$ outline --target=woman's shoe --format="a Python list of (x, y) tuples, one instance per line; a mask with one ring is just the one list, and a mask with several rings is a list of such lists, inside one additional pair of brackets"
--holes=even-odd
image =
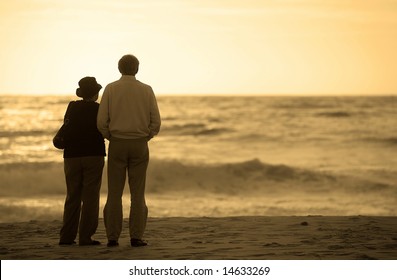
[(63, 246), (67, 246), (76, 244), (76, 242), (74, 241), (69, 242), (61, 241), (60, 240), (59, 245)]
[(119, 245), (118, 241), (114, 240), (109, 240), (107, 244), (107, 247), (112, 247), (119, 246)]
[(148, 242), (142, 241), (144, 240), (132, 238), (130, 241), (131, 246), (134, 247), (140, 247), (149, 245), (146, 243)]
[(88, 242), (79, 242), (79, 246), (90, 246), (101, 245), (101, 242), (96, 240), (92, 240)]

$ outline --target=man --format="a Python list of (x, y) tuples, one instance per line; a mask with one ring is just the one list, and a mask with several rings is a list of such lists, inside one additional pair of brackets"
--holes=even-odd
[(148, 245), (142, 239), (146, 226), (148, 211), (145, 200), (145, 190), (146, 172), (149, 160), (148, 141), (159, 133), (161, 122), (160, 115), (155, 96), (151, 87), (137, 80), (135, 76), (139, 68), (139, 61), (134, 55), (125, 55), (119, 60), (118, 69), (122, 75), (120, 79), (106, 86), (103, 94), (98, 113), (97, 122), (98, 129), (109, 142), (108, 159), (108, 196), (104, 211), (104, 218), (109, 247), (118, 246), (118, 240), (121, 233), (123, 216), (122, 207), (122, 197), (127, 171), (131, 197), (131, 204), (129, 220), (129, 229), (131, 246), (136, 247)]

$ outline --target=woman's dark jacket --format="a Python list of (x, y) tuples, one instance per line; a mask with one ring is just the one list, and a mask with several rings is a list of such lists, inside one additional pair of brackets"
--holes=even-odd
[(64, 123), (66, 123), (64, 141), (65, 141), (64, 158), (82, 157), (91, 156), (106, 156), (104, 139), (103, 137), (97, 128), (97, 116), (99, 105), (97, 102), (80, 100), (79, 101), (73, 101), (69, 103), (67, 110), (65, 114)]

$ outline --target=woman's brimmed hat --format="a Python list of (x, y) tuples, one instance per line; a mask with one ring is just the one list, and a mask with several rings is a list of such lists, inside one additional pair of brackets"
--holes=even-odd
[(102, 87), (101, 85), (97, 83), (95, 77), (84, 77), (78, 82), (79, 86), (80, 87), (76, 89), (76, 94), (78, 97), (85, 98), (90, 98), (96, 95)]

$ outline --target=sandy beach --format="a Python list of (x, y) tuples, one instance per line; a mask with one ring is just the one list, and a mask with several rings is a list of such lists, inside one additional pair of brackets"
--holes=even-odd
[(213, 260), (234, 259), (295, 260), (366, 260), (370, 259), (389, 260), (397, 260), (397, 217), (343, 216), (294, 216), (284, 217), (250, 216), (251, 217), (195, 218), (149, 218), (145, 238), (149, 243), (148, 247), (130, 248), (127, 224), (125, 220), (119, 248), (106, 248), (106, 237), (102, 219), (94, 239), (101, 241), (103, 245), (90, 247), (70, 246), (58, 246), (58, 233), (61, 225), (61, 221), (34, 221), (18, 223), (0, 223), (1, 234), (0, 239), (0, 256), (2, 260), (80, 260), (132, 259), (177, 260)]

